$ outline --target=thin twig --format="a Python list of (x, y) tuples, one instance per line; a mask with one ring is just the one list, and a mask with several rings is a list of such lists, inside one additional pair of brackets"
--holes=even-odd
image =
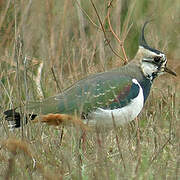
[[(51, 71), (53, 75), (54, 79), (54, 80), (56, 83), (57, 89), (58, 87), (59, 92), (62, 92), (62, 89), (60, 87), (55, 74), (54, 67), (51, 67)], [(64, 125), (63, 127), (62, 125), (61, 130), (60, 143), (59, 141), (60, 146), (61, 146), (64, 134)]]
[(128, 63), (128, 59), (126, 53), (125, 54), (124, 44), (124, 40), (121, 41), (117, 35), (114, 31), (111, 24), (110, 19), (110, 9), (112, 2), (112, 0), (108, 3), (108, 8), (107, 17), (110, 30), (115, 38), (116, 38), (119, 43), (123, 53), (124, 57), (123, 60), (125, 65), (126, 64)]
[[(99, 30), (103, 31), (103, 29), (95, 23), (85, 10), (82, 8), (78, 1), (79, 0), (75, 0), (78, 6), (81, 10), (87, 17), (92, 24)], [(109, 30), (105, 30), (104, 28), (105, 32), (111, 32)], [(102, 24), (104, 24), (103, 22)], [(114, 0), (112, 0), (112, 1), (113, 1)], [(105, 17), (105, 19), (106, 19), (106, 18)]]
[(58, 87), (59, 92), (62, 92), (62, 89), (60, 87), (55, 74), (54, 67), (51, 67), (51, 71), (53, 75), (54, 80), (56, 83), (57, 89)]
[(119, 55), (113, 48), (110, 43), (110, 42), (107, 37), (106, 32), (104, 28), (103, 24), (97, 10), (95, 5), (92, 0), (90, 0), (93, 7), (98, 18), (100, 24), (103, 32), (104, 34), (105, 39), (113, 53), (118, 57), (124, 61), (124, 58)]
[(132, 25), (132, 23), (129, 27), (128, 29), (128, 26), (130, 19), (131, 16), (136, 2), (136, 0), (134, 0), (131, 5), (129, 9), (128, 7), (127, 19), (126, 17), (125, 21), (123, 25), (123, 29), (122, 34), (123, 41), (126, 39), (127, 35), (128, 34), (130, 29), (131, 29)]
[(170, 141), (171, 139), (171, 138), (170, 136), (164, 144), (154, 156), (151, 161), (151, 165), (153, 162), (157, 157), (160, 153), (160, 152), (164, 151), (163, 150)]
[(92, 24), (98, 29), (102, 31), (103, 31), (102, 28), (97, 25), (90, 17), (87, 13), (81, 6), (78, 1), (79, 0), (75, 0), (77, 4), (77, 5), (81, 10), (87, 17)]

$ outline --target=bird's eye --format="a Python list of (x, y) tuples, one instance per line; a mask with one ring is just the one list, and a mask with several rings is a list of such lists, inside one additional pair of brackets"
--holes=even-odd
[(156, 56), (155, 58), (154, 56), (154, 61), (158, 63), (159, 61), (160, 63), (161, 57)]

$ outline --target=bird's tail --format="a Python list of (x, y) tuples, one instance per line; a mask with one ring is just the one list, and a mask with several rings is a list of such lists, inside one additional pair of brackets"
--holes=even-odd
[(75, 116), (73, 116), (65, 114), (52, 114), (42, 115), (38, 116), (37, 114), (28, 114), (24, 115), (19, 113), (20, 112), (16, 112), (16, 109), (11, 109), (4, 112), (5, 116), (5, 121), (6, 119), (9, 123), (9, 125), (8, 125), (10, 129), (18, 128), (22, 126), (22, 117), (25, 117), (25, 121), (24, 124), (27, 124), (29, 120), (32, 120), (33, 123), (38, 123), (36, 122), (45, 123), (48, 125), (60, 126), (64, 125), (64, 126), (68, 125), (72, 125), (80, 127), (84, 131), (89, 129), (82, 121), (82, 120)]
[(19, 113), (20, 112), (16, 112), (16, 107), (15, 109), (11, 109), (4, 112), (5, 117), (5, 121), (6, 119), (9, 123), (9, 125), (8, 125), (10, 129), (18, 128), (21, 127), (22, 123), (22, 117), (25, 117), (25, 119), (24, 123), (27, 124), (28, 122), (28, 120), (34, 120), (36, 118), (37, 114), (32, 114), (34, 113), (24, 115)]

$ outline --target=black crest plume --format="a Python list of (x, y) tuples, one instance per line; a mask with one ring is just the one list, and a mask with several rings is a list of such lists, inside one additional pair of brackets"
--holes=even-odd
[(146, 41), (145, 39), (144, 32), (146, 25), (151, 21), (146, 21), (143, 26), (143, 28), (142, 28), (140, 37), (139, 41), (139, 45), (145, 47), (149, 47), (149, 46)]
[(162, 52), (149, 46), (146, 41), (145, 39), (144, 32), (146, 25), (151, 21), (153, 20), (148, 20), (150, 21), (146, 21), (143, 26), (139, 40), (139, 46), (145, 47), (144, 48), (156, 53), (157, 54), (163, 53)]

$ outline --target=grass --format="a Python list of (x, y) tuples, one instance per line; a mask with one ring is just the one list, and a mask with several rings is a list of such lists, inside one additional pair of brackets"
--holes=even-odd
[[(83, 134), (78, 127), (60, 127), (56, 128), (42, 124), (29, 124), (21, 129), (10, 132), (3, 116), (3, 111), (12, 107), (20, 106), (29, 101), (42, 99), (63, 91), (67, 87), (79, 79), (88, 75), (122, 65), (123, 61), (115, 55), (104, 40), (104, 35), (100, 28), (100, 23), (90, 1), (60, 1), (55, 0), (39, 1), (10, 1), (0, 0), (0, 6), (0, 72), (0, 102), (1, 122), (0, 133), (1, 137), (0, 166), (0, 178), (5, 179), (179, 179), (180, 175), (179, 167), (180, 163), (180, 128), (179, 77), (173, 78), (167, 75), (158, 78), (155, 82), (149, 98), (143, 110), (138, 119), (127, 125), (99, 133), (96, 129)], [(93, 1), (104, 26), (107, 38), (119, 56), (124, 57), (122, 49), (123, 46), (129, 60), (134, 57), (138, 47), (138, 36), (144, 20), (155, 18), (153, 22), (147, 27), (146, 32), (147, 41), (153, 46), (166, 52), (168, 59), (168, 64), (180, 75), (179, 52), (179, 15), (180, 8), (178, 0), (172, 2), (160, 0), (156, 2), (146, 1), (113, 1), (110, 11), (110, 18), (112, 26), (121, 41), (121, 45), (109, 31), (107, 18), (108, 10), (106, 0)], [(77, 3), (78, 2), (89, 17), (82, 13)], [(38, 67), (43, 63), (42, 72), (38, 71)]]

